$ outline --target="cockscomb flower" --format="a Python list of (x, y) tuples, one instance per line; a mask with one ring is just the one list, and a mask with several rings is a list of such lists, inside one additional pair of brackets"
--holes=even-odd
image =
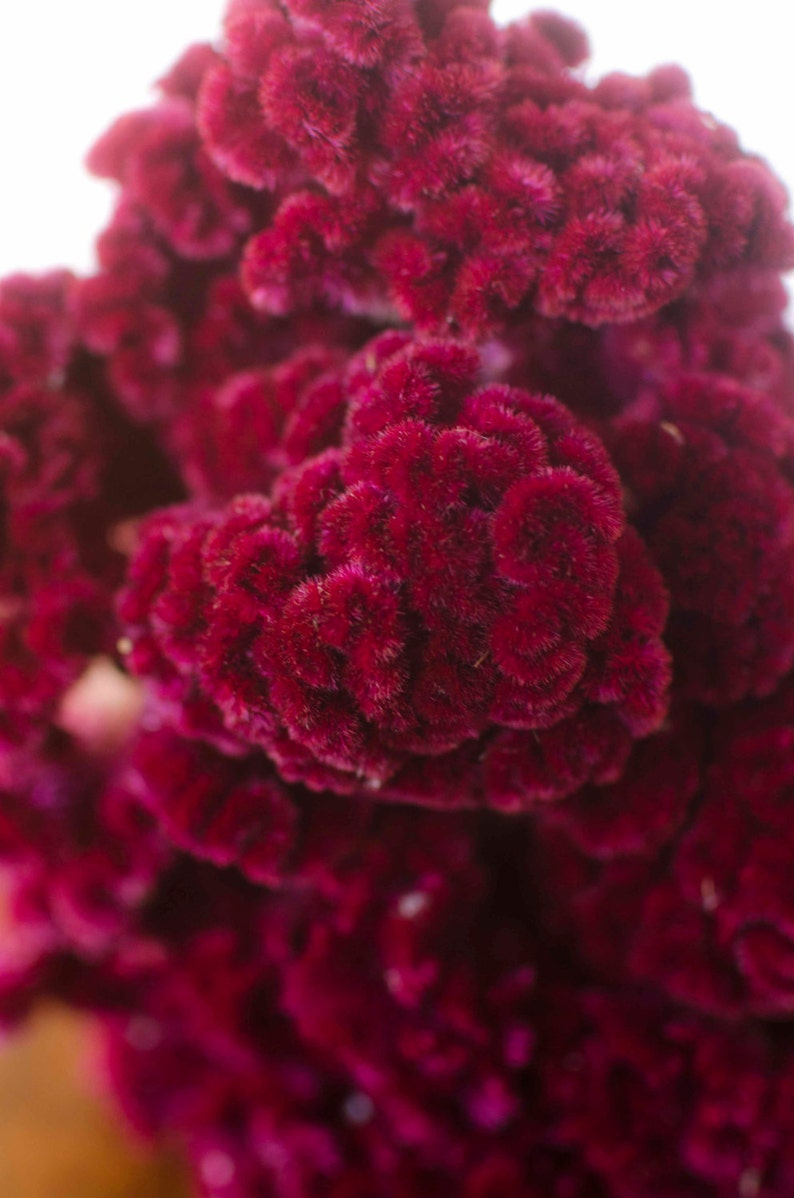
[(274, 893), (244, 885), (238, 875), (183, 862), (165, 875), (134, 935), (107, 969), (116, 995), (126, 986), (129, 1008), (104, 1013), (108, 1077), (115, 1098), (142, 1132), (169, 1131), (183, 1142), (202, 1192), (212, 1195), (255, 1193), (259, 1187), (278, 1195), (371, 1193), (432, 1194), (433, 1186), (463, 1177), (463, 1192), (478, 1198), (511, 1183), (518, 1195), (565, 1194), (566, 1179), (577, 1173), (577, 1154), (554, 1149), (540, 1116), (525, 1100), (534, 1082), (536, 978), (532, 921), (526, 917), (521, 855), (481, 843), (474, 820), (454, 821), (445, 814), (381, 810), (368, 835), (359, 837), (318, 888), (303, 881)]
[(65, 733), (54, 731), (33, 762), (15, 756), (0, 789), (0, 862), (4, 910), (3, 945), (0, 957), (0, 1020), (5, 1026), (18, 1020), (37, 999), (45, 995), (75, 1001), (94, 989), (93, 971), (100, 973), (134, 925), (173, 853), (138, 796), (125, 767), (96, 759)]
[[(247, 495), (219, 513), (157, 517), (134, 560), (120, 610), (133, 646), (131, 662), (143, 674), (161, 675), (165, 693), (199, 691), (218, 711), (229, 732), (267, 752), (287, 779), (334, 790), (394, 793), (404, 800), (413, 798), (411, 777), (426, 756), (441, 773), (454, 768), (452, 754), (478, 739), (479, 767), (458, 778), (454, 800), (441, 788), (436, 801), (516, 807), (567, 792), (590, 776), (609, 777), (633, 736), (649, 733), (664, 717), (668, 659), (659, 640), (667, 610), (662, 587), (635, 533), (625, 529), (619, 482), (600, 443), (552, 399), (496, 384), (478, 386), (479, 357), (455, 342), (418, 341), (390, 332), (367, 346), (342, 374), (327, 372), (298, 392), (272, 459), (288, 463), (307, 448), (330, 448), (280, 473), (271, 501)], [(591, 744), (559, 760), (559, 725)], [(523, 777), (523, 794), (503, 782), (505, 753)], [(420, 781), (416, 801), (434, 801)], [(545, 751), (544, 731), (554, 734), (554, 749)]]
[(487, 5), (409, 4), (402, 0), (344, 5), (245, 0), (230, 7), (219, 61), (209, 69), (198, 93), (198, 117), (208, 152), (226, 177), (272, 196), (270, 212), (254, 231), (245, 252), (244, 279), (255, 306), (276, 314), (292, 312), (314, 299), (369, 313), (378, 304), (423, 327), (455, 326), (477, 336), (522, 306), (594, 325), (637, 319), (677, 298), (694, 280), (743, 260), (779, 267), (791, 258), (792, 242), (782, 218), (786, 198), (762, 168), (742, 155), (732, 132), (704, 118), (691, 103), (686, 76), (668, 67), (641, 81), (615, 75), (590, 88), (570, 71), (587, 56), (587, 41), (575, 25), (545, 13), (500, 30), (487, 14)]
[(558, 1141), (578, 1150), (613, 1198), (650, 1198), (657, 1195), (767, 1196), (781, 1198), (791, 1190), (794, 1164), (789, 1146), (793, 1073), (791, 1033), (754, 1025), (720, 1025), (666, 1003), (648, 991), (586, 988), (556, 992), (542, 1039), (549, 1053), (543, 1071), (547, 1099), (556, 1115)]
[(0, 283), (0, 660), (0, 746), (11, 748), (45, 734), (67, 690), (98, 656), (112, 652), (118, 634), (113, 621), (114, 591), (123, 578), (124, 557), (120, 547), (127, 524), (138, 514), (179, 494), (178, 484), (157, 445), (145, 434), (131, 427), (105, 388), (97, 362), (78, 340), (74, 306), (77, 281), (63, 270), (39, 277), (15, 275)]
[(321, 887), (334, 875), (339, 861), (346, 858), (369, 828), (373, 813), (368, 805), (344, 803), (334, 795), (315, 795), (298, 786), (286, 785), (263, 754), (226, 755), (215, 745), (194, 736), (181, 736), (158, 719), (152, 729), (142, 729), (130, 751), (128, 777), (135, 777), (134, 790), (143, 807), (155, 817), (171, 845), (219, 867), (234, 865), (251, 881), (274, 888), (311, 881)]
[(173, 493), (157, 449), (123, 422), (101, 385), (95, 363), (78, 342), (72, 305), (76, 281), (65, 271), (39, 277), (16, 275), (0, 283), (0, 655), (0, 744), (10, 747), (44, 734), (64, 694), (96, 656), (111, 651), (115, 639), (112, 615), (114, 589), (122, 579), (123, 557), (117, 549), (117, 533), (128, 517)]
[(794, 411), (784, 412), (768, 398), (718, 374), (683, 375), (671, 386), (645, 390), (620, 420), (613, 450), (629, 495), (635, 522), (643, 534), (670, 590), (673, 614), (666, 635), (675, 655), (680, 693), (716, 704), (769, 693), (794, 663), (794, 488)]
[[(38, 280), (19, 275), (5, 280), (0, 289), (0, 509), (3, 545), (0, 550), (0, 632), (3, 665), (0, 684), (0, 740), (13, 745), (51, 717), (61, 691), (77, 676), (93, 641), (101, 645), (95, 628), (103, 617), (99, 580), (86, 559), (85, 540), (91, 502), (96, 497), (101, 459), (87, 419), (87, 403), (64, 386), (63, 380), (74, 350), (74, 335), (67, 305), (71, 279), (67, 272), (57, 272)], [(51, 583), (56, 572), (60, 579), (57, 590)]]
[(108, 1092), (138, 1132), (179, 1145), (205, 1198), (418, 1198), (446, 1191), (468, 1198), (790, 1198), (794, 1185), (791, 1113), (794, 977), (794, 339), (785, 324), (782, 271), (794, 263), (784, 188), (724, 125), (697, 109), (679, 68), (585, 80), (586, 38), (576, 24), (547, 11), (498, 27), (482, 0), (231, 0), (219, 43), (191, 47), (160, 82), (154, 103), (117, 121), (88, 156), (92, 171), (114, 181), (118, 199), (87, 278), (62, 271), (0, 282), (0, 1020), (11, 1028), (44, 998), (92, 1011), (103, 1031)]
[[(788, 868), (791, 832), (790, 810), (794, 794), (794, 699), (790, 681), (772, 702), (745, 704), (704, 722), (688, 710), (676, 730), (640, 746), (621, 784), (598, 793), (592, 788), (547, 814), (552, 829), (545, 829), (539, 841), (538, 875), (543, 876), (549, 924), (575, 929), (580, 951), (608, 975), (650, 981), (678, 1000), (709, 1013), (735, 1017), (750, 1012), (769, 1019), (787, 1020), (794, 1010), (794, 904)], [(628, 901), (639, 914), (629, 925), (622, 914)]]

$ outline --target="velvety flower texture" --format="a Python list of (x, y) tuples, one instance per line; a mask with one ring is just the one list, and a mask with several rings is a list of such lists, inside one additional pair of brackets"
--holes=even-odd
[(312, 294), (354, 310), (393, 309), (421, 327), (438, 328), (450, 320), (466, 332), (481, 333), (527, 303), (545, 314), (593, 324), (636, 319), (677, 297), (694, 279), (742, 259), (782, 266), (793, 247), (780, 219), (785, 198), (763, 172), (744, 159), (731, 132), (703, 119), (690, 103), (686, 77), (677, 69), (663, 69), (641, 82), (614, 76), (591, 90), (566, 70), (586, 57), (586, 42), (577, 28), (546, 13), (499, 31), (486, 14), (486, 4), (413, 6), (404, 0), (344, 4), (240, 0), (229, 7), (224, 54), (204, 79), (199, 96), (199, 120), (210, 156), (230, 179), (274, 194), (273, 212), (246, 246), (243, 277), (255, 306), (278, 315), (295, 310)]
[(615, 454), (636, 508), (635, 517), (668, 584), (674, 611), (668, 630), (668, 639), (676, 658), (681, 693), (719, 706), (752, 694), (767, 695), (794, 664), (794, 519), (792, 457), (794, 450), (794, 419), (764, 394), (738, 385), (724, 374), (680, 374), (673, 387), (651, 388), (626, 410), (616, 430)]
[[(500, 384), (477, 386), (478, 357), (455, 343), (417, 342), (391, 332), (369, 344), (342, 375), (325, 372), (298, 398), (272, 459), (289, 461), (305, 427), (327, 429), (332, 448), (282, 471), (270, 502), (248, 495), (217, 514), (168, 514), (146, 530), (119, 608), (132, 642), (131, 663), (143, 673), (160, 675), (166, 694), (197, 691), (218, 709), (229, 732), (265, 749), (285, 777), (319, 787), (458, 805), (479, 802), (512, 808), (567, 792), (591, 776), (610, 779), (620, 766), (631, 736), (651, 732), (663, 717), (668, 664), (659, 640), (667, 610), (661, 585), (635, 534), (624, 527), (619, 481), (601, 445), (555, 401)], [(448, 775), (476, 737), (479, 763), (449, 789)], [(506, 756), (522, 777), (521, 791), (504, 776)], [(430, 790), (420, 765), (426, 755), (439, 782)], [(561, 737), (576, 741), (567, 757), (558, 752)]]
[(203, 1198), (780, 1198), (794, 1193), (794, 340), (785, 325), (781, 271), (794, 263), (784, 189), (729, 129), (695, 107), (680, 69), (585, 81), (586, 37), (573, 23), (545, 11), (499, 28), (482, 0), (231, 0), (219, 44), (192, 46), (162, 79), (154, 103), (117, 121), (88, 156), (92, 170), (116, 182), (117, 202), (88, 278), (61, 271), (0, 281), (0, 1024), (12, 1028), (44, 997), (92, 1011), (102, 1034), (107, 1092), (137, 1132), (180, 1146)]
[(605, 1180), (608, 1194), (621, 1198), (648, 1198), (662, 1193), (689, 1197), (704, 1194), (722, 1197), (788, 1193), (794, 1181), (789, 1143), (792, 1112), (792, 1046), (790, 1036), (757, 1026), (716, 1026), (687, 1011), (676, 1010), (643, 990), (586, 990), (556, 992), (552, 1017), (546, 1028), (548, 1056), (547, 1083), (558, 1104), (561, 1118), (556, 1130), (561, 1143), (582, 1149), (588, 1164)]
[[(0, 565), (0, 602), (3, 669), (0, 684), (0, 739), (9, 745), (25, 739), (52, 716), (59, 694), (79, 673), (89, 653), (102, 647), (102, 627), (106, 612), (96, 561), (90, 561), (89, 530), (101, 461), (88, 424), (91, 401), (66, 384), (64, 376), (73, 352), (74, 335), (68, 312), (69, 276), (63, 271), (35, 280), (20, 275), (3, 281), (0, 291), (0, 512), (2, 516), (2, 561)], [(52, 571), (59, 575), (59, 587), (52, 587)]]
[(218, 1195), (432, 1195), (440, 1185), (457, 1185), (470, 1198), (607, 1193), (577, 1150), (559, 1142), (538, 1087), (542, 1081), (532, 1017), (546, 1010), (539, 988), (538, 953), (521, 854), (507, 825), (495, 839), (482, 837), (471, 816), (455, 822), (445, 814), (381, 811), (367, 831), (359, 828), (342, 858), (304, 863), (299, 884), (270, 892), (243, 884), (238, 875), (182, 860), (173, 863), (116, 955), (94, 970), (80, 1000), (99, 1012), (105, 1039), (106, 1076), (129, 1120), (146, 1137), (168, 1131), (183, 1143), (203, 1194)]
[[(576, 1151), (554, 1145), (536, 1110), (526, 1104), (537, 1047), (526, 1019), (536, 1003), (535, 953), (528, 922), (518, 919), (522, 892), (491, 872), (472, 823), (452, 822), (444, 815), (390, 811), (318, 885), (271, 893), (245, 886), (235, 876), (182, 862), (163, 881), (161, 892), (116, 961), (105, 965), (104, 989), (115, 994), (117, 1010), (103, 1010), (107, 1076), (129, 1118), (144, 1135), (168, 1130), (184, 1143), (203, 1194), (226, 1195), (432, 1195), (439, 1185), (459, 1184), (466, 1196), (568, 1194), (579, 1177), (601, 1193)], [(509, 863), (503, 841), (496, 858)]]
[[(700, 726), (689, 712), (668, 744), (675, 749), (676, 762), (659, 763), (651, 790), (645, 789), (643, 754), (654, 753), (653, 741), (646, 744), (614, 794), (592, 795), (586, 804), (580, 796), (548, 816), (553, 828), (544, 830), (539, 847), (541, 859), (551, 862), (550, 913), (559, 904), (555, 919), (574, 922), (581, 948), (611, 974), (652, 980), (686, 1003), (713, 1013), (735, 1015), (750, 1010), (769, 1018), (786, 1019), (794, 1009), (794, 905), (789, 872), (790, 810), (794, 789), (794, 696), (790, 682), (774, 703), (745, 704)], [(653, 835), (627, 831), (626, 790), (637, 790), (635, 821), (647, 810)], [(639, 912), (638, 920), (627, 925), (620, 914), (629, 900)]]

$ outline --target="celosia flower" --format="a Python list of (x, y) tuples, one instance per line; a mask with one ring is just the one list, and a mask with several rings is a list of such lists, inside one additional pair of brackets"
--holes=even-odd
[[(551, 816), (564, 829), (541, 842), (550, 909), (557, 908), (557, 919), (572, 920), (582, 950), (609, 973), (652, 981), (688, 1004), (722, 1016), (752, 1013), (775, 1019), (790, 1017), (794, 1007), (794, 907), (789, 868), (791, 825), (789, 816), (794, 788), (794, 711), (790, 682), (774, 701), (743, 706), (709, 721), (696, 739), (681, 733), (673, 740), (677, 762), (658, 763), (651, 788), (647, 788), (643, 754), (664, 752), (664, 743), (644, 745), (615, 795), (582, 794)], [(627, 900), (639, 911), (639, 918), (628, 925), (620, 917)], [(651, 836), (641, 832), (640, 819), (659, 823)], [(628, 812), (634, 810), (633, 834), (627, 834)]]
[(244, 886), (236, 876), (182, 863), (164, 878), (136, 932), (106, 969), (112, 993), (127, 987), (129, 1009), (106, 1015), (108, 1079), (129, 1117), (147, 1134), (169, 1127), (184, 1143), (202, 1191), (210, 1195), (249, 1194), (262, 1187), (277, 1195), (380, 1193), (387, 1177), (398, 1195), (431, 1194), (437, 1185), (463, 1177), (463, 1193), (480, 1198), (509, 1183), (526, 1198), (565, 1193), (572, 1176), (587, 1176), (575, 1153), (556, 1150), (539, 1115), (525, 1101), (534, 1081), (535, 947), (524, 904), (522, 860), (501, 841), (490, 849), (480, 846), (476, 822), (407, 811), (384, 813), (317, 884), (287, 885), (275, 894)]
[(650, 1198), (657, 1195), (766, 1196), (780, 1198), (790, 1192), (794, 1179), (790, 1147), (793, 1073), (791, 1035), (752, 1025), (718, 1025), (664, 1003), (655, 995), (639, 990), (586, 990), (556, 992), (545, 1041), (549, 1053), (544, 1078), (548, 1099), (557, 1113), (559, 1141), (580, 1151), (614, 1198)]
[(3, 778), (0, 847), (5, 915), (3, 950), (0, 959), (0, 1022), (16, 1021), (42, 993), (78, 1001), (97, 984), (90, 976), (95, 969), (99, 974), (136, 922), (172, 852), (137, 796), (125, 767), (117, 770), (88, 756), (73, 739), (54, 731), (36, 761), (25, 761), (17, 754), (8, 764), (9, 779)]
[(730, 131), (705, 120), (691, 104), (684, 73), (667, 68), (640, 82), (614, 75), (591, 90), (567, 70), (586, 57), (586, 42), (577, 28), (548, 14), (498, 30), (481, 6), (424, 6), (433, 16), (400, 0), (348, 6), (356, 15), (325, 5), (245, 1), (231, 5), (221, 60), (209, 70), (199, 93), (199, 120), (211, 156), (229, 178), (274, 194), (274, 210), (246, 248), (244, 277), (255, 305), (278, 315), (292, 311), (312, 297), (369, 313), (374, 303), (389, 304), (421, 327), (439, 328), (449, 320), (477, 335), (528, 302), (544, 314), (595, 324), (636, 319), (676, 298), (697, 278), (742, 260), (778, 266), (788, 262), (793, 246), (780, 218), (786, 198), (760, 167), (744, 159)]
[(737, 700), (748, 694), (768, 694), (794, 663), (794, 511), (791, 466), (794, 449), (794, 413), (784, 412), (771, 399), (717, 374), (680, 374), (674, 386), (654, 395), (650, 388), (625, 413), (616, 432), (615, 454), (634, 505), (637, 525), (644, 532), (670, 590), (674, 612), (667, 635), (676, 658), (680, 693), (718, 705)]
[(794, 1189), (791, 1106), (794, 999), (794, 354), (780, 272), (794, 262), (784, 189), (731, 131), (695, 107), (679, 68), (585, 82), (586, 39), (575, 24), (547, 12), (498, 28), (482, 0), (232, 0), (218, 46), (192, 46), (164, 78), (152, 106), (121, 118), (90, 153), (92, 170), (115, 181), (119, 197), (91, 275), (16, 276), (0, 284), (0, 847), (5, 935), (0, 971), (0, 1022), (12, 1026), (46, 995), (94, 1012), (105, 1033), (108, 1088), (137, 1131), (179, 1143), (206, 1198), (419, 1198), (446, 1191), (468, 1198), (789, 1198)]
[[(451, 768), (445, 757), (478, 738), (480, 766), (457, 781), (457, 804), (522, 805), (568, 791), (593, 775), (607, 778), (615, 769), (615, 748), (653, 729), (663, 716), (668, 663), (658, 640), (666, 611), (660, 584), (635, 534), (624, 531), (619, 483), (600, 444), (552, 400), (500, 385), (477, 386), (478, 358), (457, 343), (418, 342), (388, 333), (361, 352), (342, 376), (327, 371), (293, 396), (293, 407), (269, 457), (288, 464), (309, 448), (331, 448), (281, 472), (270, 503), (249, 495), (218, 514), (172, 513), (145, 532), (120, 609), (133, 643), (132, 662), (141, 673), (159, 677), (167, 694), (197, 692), (217, 708), (229, 732), (265, 749), (287, 778), (334, 790), (368, 790), (410, 799), (417, 760), (429, 756), (440, 770)], [(591, 743), (560, 754), (560, 724)], [(504, 780), (504, 754), (525, 783), (521, 795)], [(444, 802), (446, 786), (435, 796), (420, 780), (416, 801)]]

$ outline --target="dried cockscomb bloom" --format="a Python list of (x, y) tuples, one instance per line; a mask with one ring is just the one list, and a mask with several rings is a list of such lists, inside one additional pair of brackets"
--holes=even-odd
[(105, 1035), (106, 1082), (133, 1127), (180, 1145), (205, 1198), (418, 1198), (448, 1191), (466, 1198), (789, 1198), (794, 1189), (791, 1106), (794, 999), (794, 703), (794, 340), (785, 326), (781, 271), (794, 263), (784, 189), (730, 130), (696, 108), (680, 69), (585, 81), (586, 38), (575, 24), (546, 11), (499, 28), (481, 0), (232, 0), (218, 46), (192, 46), (161, 81), (155, 103), (118, 121), (89, 155), (92, 170), (115, 181), (119, 198), (91, 275), (16, 276), (0, 284), (0, 852), (6, 929), (0, 968), (0, 1022), (10, 1027), (46, 996), (95, 1012)]
[[(141, 674), (156, 677), (167, 695), (199, 693), (240, 741), (264, 748), (285, 777), (314, 787), (434, 803), (517, 807), (568, 792), (592, 776), (609, 776), (633, 736), (648, 734), (663, 718), (668, 668), (660, 637), (666, 610), (661, 584), (633, 530), (625, 530), (619, 480), (599, 442), (553, 400), (499, 384), (478, 385), (479, 357), (456, 342), (417, 341), (386, 333), (355, 357), (344, 372), (328, 371), (295, 394), (293, 409), (269, 456), (284, 463), (270, 501), (246, 495), (221, 512), (171, 512), (145, 529), (120, 609), (133, 645), (131, 661)], [(458, 778), (454, 800), (442, 778), (459, 752), (474, 749), (481, 764)], [(523, 794), (502, 780), (504, 753), (524, 775)], [(559, 754), (564, 736), (591, 738), (589, 754)], [(322, 450), (292, 467), (295, 441)], [(436, 794), (422, 778), (423, 758), (440, 777)], [(557, 750), (545, 751), (547, 729)]]

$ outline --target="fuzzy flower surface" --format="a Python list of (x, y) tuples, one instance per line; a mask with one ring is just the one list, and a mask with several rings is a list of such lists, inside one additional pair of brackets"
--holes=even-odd
[(14, 275), (0, 287), (0, 1024), (14, 1030), (43, 999), (66, 1003), (94, 1015), (107, 1097), (140, 1137), (179, 1148), (201, 1198), (792, 1198), (794, 1163), (794, 353), (781, 274), (794, 265), (785, 189), (729, 128), (698, 109), (679, 67), (587, 80), (587, 37), (572, 21), (545, 11), (499, 27), (482, 0), (231, 0), (217, 44), (192, 46), (162, 79), (150, 107), (121, 117), (89, 153), (89, 167), (116, 187), (93, 274)]

